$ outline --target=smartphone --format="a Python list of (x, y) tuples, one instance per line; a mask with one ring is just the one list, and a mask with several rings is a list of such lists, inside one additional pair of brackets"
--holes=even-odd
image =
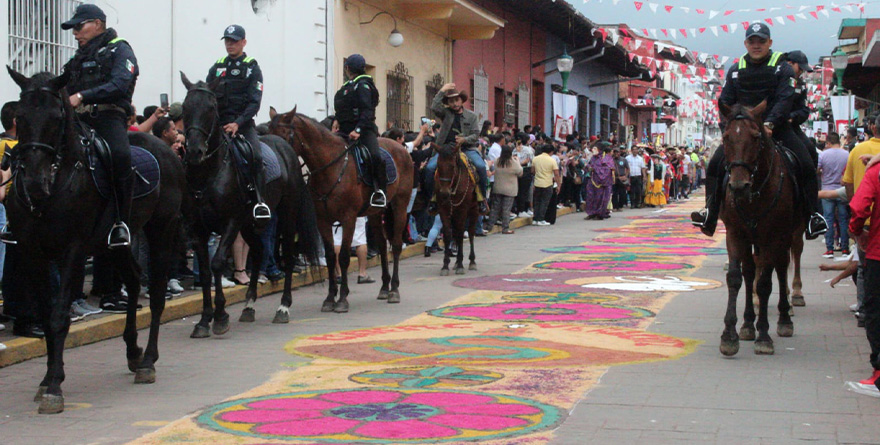
[(422, 116), (424, 117), (421, 117), (421, 121), (423, 125), (426, 124), (430, 124), (431, 122), (431, 120), (426, 117)]
[(169, 98), (167, 93), (161, 93), (160, 96), (160, 107), (163, 108), (167, 109), (169, 106)]

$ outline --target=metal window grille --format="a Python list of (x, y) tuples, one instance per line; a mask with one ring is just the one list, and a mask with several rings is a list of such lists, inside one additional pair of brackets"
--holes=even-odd
[(608, 136), (609, 130), (609, 106), (605, 105), (600, 105), (600, 114), (601, 122), (600, 131), (600, 135), (604, 140)]
[(76, 7), (84, 1), (81, 0), (8, 0), (9, 56), (8, 62), (13, 69), (30, 76), (38, 72), (47, 71), (54, 74), (60, 74), (62, 67), (75, 53), (77, 46), (71, 32), (62, 30), (60, 24), (72, 16)]
[(396, 127), (406, 131), (411, 131), (413, 127), (413, 80), (403, 62), (399, 62), (394, 69), (387, 72), (387, 96), (388, 100), (387, 107), (387, 120)]
[(509, 125), (513, 126), (516, 121), (517, 112), (516, 108), (517, 102), (513, 92), (505, 91), (504, 94), (504, 121)]
[(588, 105), (589, 99), (585, 96), (582, 95), (577, 97), (578, 109), (578, 122), (577, 122), (579, 134), (583, 136), (589, 136), (589, 126)]
[(589, 100), (588, 116), (589, 124), (589, 135), (598, 135), (599, 132), (597, 131), (595, 118), (597, 115), (597, 104), (594, 100)]
[(528, 85), (522, 82), (518, 89), (518, 99), (517, 122), (517, 127), (521, 129), (531, 124), (530, 118), (531, 108), (530, 102), (531, 96)]
[(488, 76), (482, 68), (474, 69), (474, 74), (473, 101), (474, 111), (478, 116), (481, 122), (489, 118), (489, 85)]
[(621, 128), (619, 122), (619, 114), (617, 108), (610, 108), (609, 112), (610, 124), (610, 131), (616, 134), (618, 141), (622, 133)]
[(442, 87), (444, 83), (443, 77), (438, 73), (433, 76), (430, 80), (426, 82), (426, 97), (425, 116), (430, 119), (434, 119), (434, 115), (431, 109), (431, 105), (434, 98), (439, 91)]

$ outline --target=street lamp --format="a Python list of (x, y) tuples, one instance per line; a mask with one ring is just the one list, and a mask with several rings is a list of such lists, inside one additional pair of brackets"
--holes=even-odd
[(400, 47), (404, 42), (404, 38), (397, 28), (396, 18), (391, 14), (385, 11), (381, 11), (375, 15), (368, 21), (359, 23), (360, 25), (364, 25), (372, 23), (378, 16), (383, 15), (387, 15), (391, 17), (394, 23), (394, 26), (388, 38), (388, 43), (393, 47)]
[(848, 64), (848, 55), (839, 48), (831, 55), (831, 63), (834, 70), (837, 82), (837, 87), (838, 91), (843, 89), (842, 81), (845, 70)]
[(563, 83), (562, 88), (562, 93), (568, 93), (569, 91), (567, 86), (571, 71), (572, 71), (574, 62), (572, 57), (567, 53), (567, 50), (564, 50), (564, 54), (557, 59), (557, 68), (562, 78)]

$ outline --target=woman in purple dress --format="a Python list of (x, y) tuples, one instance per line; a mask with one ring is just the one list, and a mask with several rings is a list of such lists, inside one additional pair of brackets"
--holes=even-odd
[(585, 219), (605, 219), (610, 217), (610, 211), (608, 207), (612, 192), (612, 188), (614, 181), (613, 170), (614, 172), (614, 165), (611, 153), (611, 144), (607, 142), (601, 142), (599, 146), (601, 150), (601, 155), (593, 156), (588, 166), (590, 173), (589, 180), (585, 181), (586, 194), (585, 209), (587, 216)]

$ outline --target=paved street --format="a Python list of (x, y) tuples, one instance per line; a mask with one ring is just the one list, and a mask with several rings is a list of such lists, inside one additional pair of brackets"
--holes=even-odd
[[(257, 324), (234, 323), (228, 335), (202, 340), (189, 339), (192, 317), (163, 325), (156, 384), (136, 387), (125, 365), (123, 341), (118, 338), (66, 351), (65, 413), (39, 417), (32, 398), (46, 365), (44, 357), (0, 369), (0, 440), (3, 444), (206, 443), (388, 443), (477, 442), (493, 444), (674, 443), (878, 443), (878, 400), (845, 391), (844, 381), (862, 379), (868, 375), (867, 342), (847, 308), (854, 300), (854, 286), (848, 281), (832, 290), (825, 281), (834, 275), (817, 272), (824, 246), (818, 241), (809, 243), (804, 257), (806, 308), (796, 308), (795, 337), (776, 340), (775, 356), (756, 356), (746, 341), (734, 359), (723, 359), (717, 350), (726, 297), (723, 266), (726, 257), (717, 244), (699, 236), (682, 218), (699, 203), (693, 201), (658, 212), (628, 210), (602, 222), (585, 222), (579, 214), (560, 217), (555, 227), (521, 227), (514, 236), (495, 235), (477, 240), (479, 270), (464, 276), (439, 277), (440, 256), (410, 258), (402, 263), (402, 303), (393, 307), (375, 299), (379, 285), (354, 285), (350, 314), (324, 314), (318, 311), (326, 289), (322, 284), (295, 290), (291, 325), (270, 324), (279, 296), (269, 296), (257, 302)], [(234, 320), (242, 309), (241, 304), (230, 307)]]

